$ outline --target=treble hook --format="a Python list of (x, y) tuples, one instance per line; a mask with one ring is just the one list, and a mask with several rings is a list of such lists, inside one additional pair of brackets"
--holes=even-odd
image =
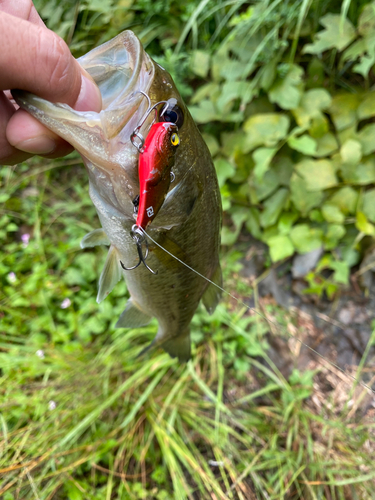
[[(142, 127), (150, 114), (155, 108), (161, 104), (165, 104), (161, 112), (160, 116), (163, 116), (165, 112), (168, 108), (168, 101), (160, 101), (152, 106), (150, 98), (146, 93), (142, 91), (136, 92), (143, 94), (146, 98), (148, 102), (148, 107), (145, 113), (131, 134), (130, 139), (133, 145), (137, 148), (140, 153), (143, 153), (143, 148), (145, 139), (140, 132), (141, 127)], [(136, 136), (140, 142), (135, 141)]]
[[(141, 230), (137, 225), (133, 225), (131, 233), (132, 237), (136, 243), (139, 258), (139, 262), (135, 266), (128, 268), (124, 265), (122, 261), (120, 261), (121, 267), (125, 270), (131, 270), (135, 269), (142, 263), (152, 274), (157, 275), (158, 271), (154, 271), (148, 266), (146, 262), (145, 262), (147, 258), (149, 253), (149, 249), (147, 240)], [(145, 242), (146, 248), (146, 254), (143, 256), (142, 245), (143, 242)]]

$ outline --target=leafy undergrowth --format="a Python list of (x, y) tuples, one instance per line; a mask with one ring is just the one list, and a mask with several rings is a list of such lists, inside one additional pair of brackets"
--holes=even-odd
[[(226, 297), (211, 317), (200, 308), (193, 321), (193, 360), (182, 366), (160, 351), (139, 360), (137, 355), (156, 333), (156, 322), (139, 330), (115, 330), (114, 325), (125, 304), (127, 294), (124, 283), (119, 284), (102, 304), (96, 304), (96, 282), (105, 258), (103, 249), (80, 251), (79, 242), (86, 232), (99, 225), (87, 191), (86, 175), (75, 155), (63, 162), (33, 163), (2, 169), (0, 191), (0, 233), (3, 244), (0, 255), (1, 288), (0, 299), (0, 497), (6, 499), (69, 499), (73, 500), (146, 499), (358, 499), (374, 498), (374, 410), (363, 411), (362, 401), (370, 396), (365, 389), (327, 363), (317, 363), (313, 370), (301, 370), (298, 339), (306, 340), (307, 324), (271, 305), (263, 309), (264, 317)], [(286, 380), (267, 355), (269, 331), (291, 349), (295, 368)], [(246, 284), (230, 282), (238, 270), (238, 256), (229, 254), (223, 257), (224, 274), (233, 293), (246, 297), (252, 293)], [(329, 390), (323, 383), (329, 379)]]

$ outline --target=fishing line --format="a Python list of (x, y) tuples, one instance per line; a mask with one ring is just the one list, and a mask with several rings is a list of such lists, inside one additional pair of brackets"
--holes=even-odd
[[(196, 270), (170, 252), (156, 241), (142, 228), (140, 228), (144, 235), (157, 246), (170, 256), (190, 270), (232, 298), (238, 303), (243, 306), (248, 310), (253, 312), (273, 325), (277, 329), (279, 329), (279, 325), (273, 321), (267, 318), (254, 308), (250, 307), (231, 293)], [(373, 389), (363, 381), (348, 373), (338, 365), (334, 363), (297, 337), (286, 330), (286, 333), (292, 338), (299, 342), (303, 346), (307, 348), (317, 356), (327, 362), (333, 367), (357, 383), (358, 383), (370, 391), (375, 395), (375, 390)]]

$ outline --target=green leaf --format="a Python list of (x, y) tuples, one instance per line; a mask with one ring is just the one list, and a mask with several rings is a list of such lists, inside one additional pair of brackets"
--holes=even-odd
[(303, 53), (320, 54), (329, 49), (335, 48), (340, 51), (342, 50), (353, 41), (356, 35), (355, 30), (352, 24), (349, 20), (345, 19), (343, 24), (341, 21), (341, 15), (337, 14), (328, 14), (320, 19), (320, 23), (326, 28), (316, 35), (314, 43), (305, 45), (302, 51)]
[(255, 207), (251, 207), (247, 216), (245, 223), (247, 229), (253, 237), (258, 238), (256, 239), (261, 239), (261, 233), (259, 217), (259, 212)]
[(252, 156), (255, 163), (254, 173), (256, 180), (260, 180), (268, 169), (271, 162), (278, 148), (259, 148), (253, 152)]
[(321, 211), (324, 218), (327, 222), (335, 223), (340, 224), (344, 222), (345, 217), (344, 215), (336, 205), (325, 203), (322, 207)]
[(353, 71), (360, 74), (365, 78), (367, 78), (369, 72), (372, 68), (375, 62), (375, 54), (373, 50), (372, 49), (372, 54), (367, 54), (363, 55), (359, 63), (353, 66)]
[(276, 75), (276, 60), (271, 60), (271, 61), (261, 68), (261, 75), (259, 84), (262, 89), (266, 91), (268, 91), (275, 79)]
[(230, 215), (236, 229), (233, 231), (226, 226), (223, 227), (221, 236), (222, 244), (227, 245), (233, 245), (237, 239), (243, 224), (247, 220), (249, 213), (249, 209), (245, 207), (239, 206), (235, 206), (230, 209)]
[(250, 195), (252, 204), (256, 204), (260, 201), (267, 197), (277, 188), (279, 184), (279, 180), (278, 176), (274, 170), (268, 170), (261, 179), (257, 179), (255, 176), (251, 176), (250, 181)]
[(215, 136), (210, 134), (205, 133), (201, 133), (204, 140), (210, 151), (211, 156), (214, 157), (218, 152), (220, 148), (219, 144)]
[(363, 212), (370, 221), (375, 222), (375, 189), (371, 189), (367, 191), (366, 192), (363, 197)]
[(306, 224), (298, 224), (292, 228), (290, 235), (292, 241), (297, 251), (302, 254), (307, 253), (321, 246), (323, 239), (323, 231), (320, 229), (312, 228)]
[(293, 149), (305, 154), (306, 155), (310, 155), (314, 156), (316, 152), (317, 146), (317, 142), (308, 135), (305, 134), (299, 137), (290, 137), (287, 142), (289, 146)]
[(340, 150), (341, 160), (346, 164), (357, 165), (362, 158), (362, 148), (361, 143), (357, 141), (352, 139), (348, 139), (342, 146)]
[(210, 53), (200, 50), (194, 50), (191, 55), (190, 67), (193, 72), (197, 75), (203, 78), (207, 76), (209, 70), (210, 64)]
[(215, 99), (220, 95), (220, 91), (221, 87), (218, 83), (211, 82), (198, 88), (191, 100), (191, 104), (196, 104), (203, 100), (207, 98), (214, 99)]
[(276, 81), (269, 90), (268, 94), (270, 101), (276, 103), (282, 108), (287, 110), (296, 108), (299, 104), (302, 94), (302, 81), (303, 71), (302, 67), (292, 64), (294, 65), (289, 65), (288, 71), (284, 77), (279, 76)]
[(285, 188), (281, 188), (263, 203), (263, 208), (264, 208), (260, 216), (260, 223), (262, 227), (268, 227), (275, 224), (283, 208), (290, 192)]
[(357, 120), (357, 110), (360, 103), (360, 97), (355, 94), (344, 93), (337, 95), (333, 98), (331, 108), (330, 106), (329, 112), (331, 115), (335, 126), (338, 131), (342, 130), (351, 126), (355, 124)]
[(337, 185), (337, 180), (332, 162), (328, 160), (311, 160), (307, 159), (301, 161), (295, 166), (295, 170), (303, 177), (306, 182), (306, 187), (308, 191), (320, 191)]
[(223, 83), (221, 94), (216, 101), (216, 105), (218, 110), (222, 113), (230, 111), (226, 109), (226, 106), (234, 100), (242, 98), (242, 97), (249, 86), (249, 83), (244, 81), (231, 81)]
[(362, 38), (357, 40), (351, 45), (346, 49), (342, 55), (341, 61), (343, 62), (350, 61), (355, 61), (360, 57), (361, 57), (365, 54), (367, 49), (366, 45), (366, 41)]
[(360, 120), (368, 118), (375, 116), (375, 92), (369, 92), (367, 93), (366, 93), (364, 98), (362, 102), (359, 104), (357, 112), (358, 116)]
[(208, 123), (217, 120), (219, 117), (216, 109), (213, 102), (210, 100), (206, 99), (201, 101), (200, 101), (198, 106), (190, 106), (189, 109), (194, 119), (198, 123)]
[(336, 138), (332, 133), (329, 132), (322, 136), (316, 139), (317, 148), (314, 156), (319, 157), (323, 157), (332, 155), (338, 148), (338, 144)]
[(362, 185), (366, 185), (375, 182), (375, 159), (371, 156), (362, 160), (362, 161), (359, 165), (353, 164), (345, 164), (341, 165), (341, 173), (344, 180), (345, 181), (350, 184)]
[(272, 262), (276, 262), (283, 259), (293, 255), (294, 251), (294, 247), (289, 237), (285, 235), (277, 235), (279, 236), (274, 236), (268, 239), (268, 244), (270, 248), (270, 254)]
[(375, 123), (364, 126), (357, 135), (357, 138), (360, 143), (362, 147), (362, 152), (364, 156), (365, 156), (375, 151)]
[(372, 224), (368, 222), (366, 215), (362, 212), (357, 212), (356, 219), (356, 225), (357, 229), (366, 235), (374, 236), (375, 234), (375, 226)]
[(232, 177), (235, 172), (235, 168), (234, 167), (229, 161), (223, 158), (217, 158), (219, 159), (215, 159), (214, 163), (218, 179), (219, 185), (221, 187), (224, 185), (226, 180)]
[(231, 132), (223, 133), (221, 135), (222, 151), (225, 156), (229, 157), (233, 155), (239, 151), (243, 151), (244, 147), (244, 144), (246, 140), (246, 135), (241, 129), (235, 132)]
[(369, 35), (373, 35), (375, 31), (375, 13), (373, 1), (364, 6), (358, 20), (358, 31), (361, 36), (365, 37)]
[(277, 175), (279, 179), (279, 183), (284, 186), (289, 187), (291, 177), (293, 173), (294, 169), (294, 165), (290, 157), (282, 155), (277, 155), (274, 159), (272, 163), (272, 169)]
[(337, 247), (339, 241), (346, 233), (345, 228), (343, 225), (337, 224), (329, 224), (327, 228), (327, 230), (324, 237), (324, 246), (326, 250), (331, 250)]
[(259, 146), (273, 147), (277, 145), (278, 142), (286, 137), (289, 128), (290, 120), (288, 116), (280, 113), (269, 113), (265, 114), (260, 114), (252, 116), (245, 122), (243, 127), (247, 134), (244, 146), (244, 153), (249, 152)]
[(311, 209), (320, 205), (323, 199), (323, 194), (321, 191), (311, 192), (307, 190), (307, 184), (305, 180), (298, 174), (294, 173), (291, 178), (290, 184), (291, 194), (291, 200), (298, 211), (304, 216), (308, 214)]
[(330, 265), (330, 269), (334, 270), (333, 278), (335, 282), (344, 284), (348, 284), (349, 282), (349, 272), (350, 270), (348, 265), (347, 262), (343, 261), (332, 261)]
[(292, 110), (293, 115), (296, 119), (298, 125), (303, 127), (308, 126), (313, 118), (323, 117), (321, 111), (327, 109), (331, 105), (332, 99), (328, 91), (322, 88), (315, 88), (317, 89), (312, 89), (305, 92), (302, 97), (300, 103), (298, 107)]
[(347, 186), (336, 191), (334, 195), (329, 199), (329, 203), (335, 205), (339, 208), (342, 213), (347, 214), (353, 214), (355, 213), (358, 200), (358, 194), (356, 190), (351, 187)]
[(280, 217), (279, 221), (278, 222), (278, 228), (279, 232), (281, 235), (285, 235), (289, 234), (292, 227), (294, 223), (298, 218), (299, 214), (295, 213), (284, 212)]
[(329, 124), (328, 120), (324, 114), (320, 113), (317, 116), (312, 118), (309, 130), (309, 133), (313, 138), (318, 139), (324, 136), (329, 132)]

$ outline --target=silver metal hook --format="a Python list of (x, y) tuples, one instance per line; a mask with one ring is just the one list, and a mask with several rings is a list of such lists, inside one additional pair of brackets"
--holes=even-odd
[[(131, 270), (135, 269), (142, 263), (152, 274), (157, 275), (158, 271), (154, 271), (147, 265), (146, 260), (148, 256), (149, 252), (148, 242), (141, 228), (136, 225), (132, 225), (131, 235), (135, 242), (136, 243), (139, 260), (135, 266), (128, 268), (124, 265), (122, 261), (120, 261), (121, 267), (125, 270)], [(142, 244), (144, 242), (146, 246), (146, 252), (143, 256)]]
[[(140, 153), (143, 153), (143, 149), (145, 140), (140, 131), (141, 128), (144, 124), (151, 112), (157, 108), (161, 104), (165, 104), (163, 108), (160, 116), (163, 116), (168, 107), (168, 101), (160, 101), (152, 106), (150, 98), (146, 93), (142, 91), (138, 91), (137, 93), (141, 93), (144, 97), (145, 96), (148, 102), (148, 107), (138, 124), (131, 135), (130, 139), (133, 145), (137, 148)], [(140, 142), (136, 142), (135, 138), (138, 138)]]

